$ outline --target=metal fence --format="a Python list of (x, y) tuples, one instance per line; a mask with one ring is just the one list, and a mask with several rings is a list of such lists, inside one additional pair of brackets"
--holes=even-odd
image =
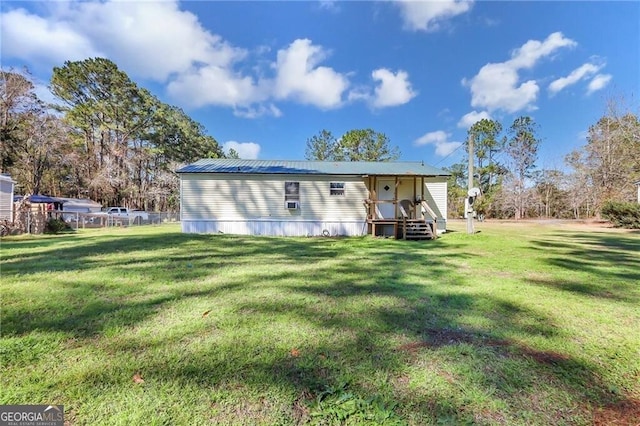
[(0, 219), (3, 231), (3, 235), (8, 234), (21, 234), (25, 233), (36, 234), (41, 234), (46, 230), (47, 222), (51, 219), (61, 219), (74, 230), (81, 229), (122, 226), (133, 226), (156, 225), (170, 223), (177, 223), (181, 220), (179, 212), (160, 212), (148, 213), (148, 219), (143, 219), (139, 217), (127, 218), (111, 216), (103, 212), (95, 213), (87, 213), (37, 209), (28, 209), (30, 210), (13, 211), (13, 221), (6, 219)]
[(94, 228), (120, 226), (132, 226), (155, 225), (170, 223), (176, 223), (180, 221), (180, 216), (179, 212), (160, 212), (148, 213), (148, 219), (144, 219), (140, 216), (132, 217), (119, 217), (102, 213), (58, 212), (61, 218), (74, 229)]

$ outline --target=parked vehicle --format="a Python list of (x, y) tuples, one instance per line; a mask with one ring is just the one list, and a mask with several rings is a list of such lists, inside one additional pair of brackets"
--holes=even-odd
[(126, 223), (131, 224), (141, 224), (149, 221), (149, 216), (147, 212), (140, 210), (131, 210), (125, 207), (107, 207), (106, 212), (111, 218), (116, 219), (116, 218), (121, 219)]

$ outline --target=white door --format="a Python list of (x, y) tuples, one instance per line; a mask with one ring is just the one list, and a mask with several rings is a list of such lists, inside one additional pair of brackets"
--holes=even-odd
[[(395, 192), (395, 180), (391, 179), (378, 179), (377, 184), (377, 196), (379, 201), (390, 201), (394, 200)], [(391, 202), (386, 203), (378, 203), (378, 209), (379, 213), (383, 218), (387, 219), (391, 219), (395, 218), (395, 205)]]

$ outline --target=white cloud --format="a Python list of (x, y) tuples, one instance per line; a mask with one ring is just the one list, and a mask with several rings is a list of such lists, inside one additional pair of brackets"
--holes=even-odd
[[(307, 40), (296, 40), (285, 49), (278, 50), (277, 61), (272, 65), (276, 75), (273, 80), (262, 76), (259, 69), (253, 68), (250, 75), (238, 72), (239, 64), (248, 58), (249, 51), (231, 45), (202, 26), (196, 15), (179, 9), (178, 1), (170, 0), (158, 2), (124, 2), (118, 1), (63, 3), (54, 5), (45, 18), (20, 9), (2, 14), (3, 55), (28, 60), (39, 58), (58, 64), (66, 60), (80, 60), (94, 56), (104, 56), (113, 60), (121, 68), (133, 76), (168, 83), (168, 92), (183, 104), (194, 106), (213, 105), (244, 107), (270, 99), (290, 100), (327, 109), (341, 106), (343, 94), (349, 85), (348, 77), (328, 67), (317, 66), (330, 55), (327, 50)], [(276, 115), (275, 110), (268, 106), (261, 106), (253, 111), (261, 110)], [(259, 48), (255, 54), (262, 55), (269, 53)]]
[(565, 88), (591, 76), (604, 67), (604, 64), (597, 65), (592, 63), (586, 63), (571, 72), (568, 76), (559, 78), (555, 80), (549, 85), (548, 89), (551, 95), (554, 95)]
[(443, 157), (449, 155), (462, 145), (462, 142), (448, 141), (448, 139), (451, 135), (441, 130), (427, 133), (414, 141), (414, 145), (417, 146), (434, 145), (436, 155)]
[(319, 3), (319, 8), (330, 12), (336, 13), (340, 11), (337, 0), (320, 0)]
[(288, 48), (279, 50), (277, 54), (277, 60), (274, 66), (276, 70), (276, 77), (273, 91), (276, 99), (284, 99), (295, 100), (301, 103), (313, 105), (325, 109), (337, 108), (343, 104), (342, 95), (349, 85), (347, 77), (328, 67), (319, 66), (317, 65), (328, 57), (329, 52), (320, 46), (312, 44), (310, 39), (296, 39)]
[(589, 131), (587, 130), (583, 130), (577, 133), (577, 139), (581, 141), (586, 141), (586, 140), (589, 135)]
[(357, 86), (350, 90), (347, 98), (349, 102), (354, 102), (361, 101), (366, 103), (372, 108), (381, 108), (399, 106), (407, 103), (417, 95), (417, 92), (413, 89), (407, 72), (400, 70), (395, 73), (389, 69), (383, 68), (378, 68), (371, 73), (372, 80), (376, 83), (373, 87), (366, 85)]
[(228, 154), (229, 150), (232, 149), (236, 151), (241, 159), (257, 159), (259, 155), (261, 148), (259, 144), (251, 142), (244, 142), (244, 143), (233, 141), (228, 141), (223, 144), (223, 148), (224, 152)]
[(481, 21), (485, 26), (490, 27), (494, 27), (500, 25), (501, 21), (499, 19), (487, 17), (483, 17), (482, 19), (481, 17)]
[[(49, 87), (46, 82), (38, 81), (34, 81), (34, 92), (39, 99), (49, 106), (58, 105), (60, 104), (60, 100), (50, 91)], [(53, 108), (48, 108), (49, 112), (53, 112)]]
[(606, 74), (597, 74), (588, 85), (587, 94), (591, 94), (597, 91), (602, 89), (608, 85), (612, 78), (612, 75)]
[(259, 104), (256, 106), (250, 106), (246, 107), (242, 106), (235, 107), (233, 112), (235, 116), (239, 117), (252, 119), (264, 116), (282, 117), (282, 111), (273, 104)]
[(436, 114), (438, 115), (436, 116), (445, 118), (446, 120), (450, 120), (449, 116), (450, 118), (451, 111), (450, 109), (445, 107)]
[(197, 16), (189, 12), (180, 10), (177, 1), (148, 2), (129, 2), (111, 1), (103, 3), (80, 3), (74, 17), (78, 27), (83, 33), (87, 34), (123, 68), (135, 75), (160, 81), (164, 81), (173, 74), (188, 71), (194, 64), (199, 63), (215, 66), (226, 67), (246, 56), (246, 50), (233, 47), (201, 26)]
[(321, 64), (331, 55), (329, 50), (306, 39), (298, 39), (278, 50), (275, 59), (269, 47), (263, 46), (247, 49), (235, 46), (203, 27), (196, 15), (181, 9), (178, 0), (127, 2), (115, 0), (79, 2), (51, 2), (37, 15), (22, 9), (15, 9), (1, 14), (2, 57), (20, 59), (26, 63), (38, 61), (47, 66), (57, 66), (68, 60), (80, 60), (97, 56), (109, 58), (133, 78), (152, 80), (164, 85), (173, 102), (181, 106), (201, 107), (211, 105), (232, 108), (236, 116), (251, 118), (267, 115), (277, 117), (283, 115), (275, 102), (286, 101), (309, 105), (322, 109), (333, 109), (347, 105), (346, 99), (366, 102), (376, 107), (394, 106), (408, 102), (415, 95), (405, 71), (394, 73), (383, 68), (373, 71), (374, 83), (370, 82), (360, 90), (345, 96), (351, 86), (350, 75)]
[(458, 127), (467, 129), (477, 122), (483, 119), (491, 119), (490, 114), (486, 111), (478, 112), (474, 110), (466, 114), (461, 118), (457, 124)]
[(374, 97), (372, 101), (372, 105), (377, 108), (381, 108), (401, 105), (407, 103), (418, 94), (413, 90), (409, 80), (409, 76), (407, 72), (400, 70), (396, 73), (384, 68), (380, 68), (372, 72), (372, 78), (378, 82), (374, 90)]
[(349, 102), (363, 101), (370, 104), (373, 98), (372, 93), (371, 87), (365, 85), (361, 85), (356, 87), (349, 91), (348, 98), (347, 98)]
[(324, 109), (339, 108), (343, 102), (342, 97), (349, 84), (347, 77), (330, 68), (317, 65), (329, 55), (326, 50), (307, 39), (297, 39), (286, 48), (278, 50), (276, 62), (270, 64), (275, 73), (275, 78), (260, 76), (254, 77), (235, 72), (230, 66), (209, 65), (191, 69), (183, 74), (178, 75), (168, 84), (168, 91), (171, 96), (193, 106), (216, 105), (233, 107), (235, 115), (247, 118), (253, 118), (264, 115), (281, 116), (281, 111), (273, 104), (262, 104), (271, 100), (288, 100), (315, 106)]
[(537, 98), (539, 89), (535, 81), (531, 80), (518, 85), (519, 81), (518, 71), (506, 63), (491, 63), (482, 67), (478, 74), (465, 84), (469, 86), (471, 91), (472, 96), (471, 105), (477, 108), (485, 108), (491, 111), (500, 109), (510, 112), (514, 112), (531, 107)]
[(26, 60), (38, 56), (59, 64), (66, 60), (81, 60), (88, 57), (107, 56), (132, 75), (163, 82), (173, 74), (187, 71), (196, 63), (226, 67), (245, 56), (247, 51), (230, 46), (216, 35), (203, 28), (196, 15), (179, 9), (179, 2), (170, 0), (157, 2), (126, 2), (118, 1), (57, 3), (50, 10), (50, 16), (40, 17), (21, 10), (11, 11), (2, 15), (3, 29), (3, 51)]
[(426, 1), (406, 0), (398, 0), (395, 4), (399, 7), (404, 23), (405, 29), (416, 31), (425, 31), (430, 32), (440, 30), (442, 22), (455, 16), (468, 12), (473, 7), (473, 1), (449, 0)]
[(540, 60), (551, 55), (561, 48), (576, 46), (576, 42), (563, 36), (559, 31), (551, 34), (542, 42), (535, 40), (530, 40), (520, 47), (512, 52), (511, 59), (500, 63), (488, 63), (481, 68), (477, 75), (469, 80), (464, 79), (462, 84), (469, 87), (472, 95), (471, 106), (478, 108), (484, 108), (489, 111), (502, 110), (511, 113), (525, 109), (530, 110), (535, 109), (534, 103), (537, 98), (539, 88), (535, 80), (531, 80), (520, 83), (519, 70), (531, 68)]
[(2, 56), (18, 58), (25, 61), (34, 60), (43, 60), (57, 65), (61, 64), (66, 60), (79, 60), (94, 56), (98, 56), (102, 53), (94, 46), (89, 38), (73, 29), (73, 25), (63, 21), (47, 20), (38, 16), (30, 14), (23, 9), (17, 9), (0, 14), (0, 20), (2, 24), (0, 32), (2, 41), (1, 46)]
[(559, 49), (565, 47), (574, 47), (578, 44), (571, 39), (565, 38), (561, 32), (556, 32), (551, 34), (542, 42), (535, 40), (529, 40), (522, 46), (514, 50), (511, 60), (507, 62), (517, 69), (526, 68), (531, 68), (542, 58), (550, 55)]
[(231, 70), (218, 66), (211, 65), (198, 69), (194, 69), (177, 76), (167, 87), (167, 91), (174, 99), (181, 100), (181, 103), (197, 107), (208, 105), (231, 106), (246, 105), (263, 100), (267, 96), (260, 93), (260, 89), (251, 77), (238, 75)]

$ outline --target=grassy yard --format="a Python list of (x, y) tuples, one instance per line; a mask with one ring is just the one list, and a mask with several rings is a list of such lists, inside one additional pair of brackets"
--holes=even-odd
[(478, 235), (468, 236), (463, 223), (453, 223), (452, 232), (435, 241), (417, 242), (367, 238), (277, 238), (216, 235), (182, 235), (177, 226), (89, 230), (69, 235), (7, 238), (1, 244), (0, 404), (63, 404), (68, 424), (115, 425), (152, 424), (181, 425), (218, 424), (242, 425), (349, 424), (427, 425), (432, 424), (527, 425), (638, 424), (640, 416), (640, 234), (588, 226), (496, 223), (477, 223)]

